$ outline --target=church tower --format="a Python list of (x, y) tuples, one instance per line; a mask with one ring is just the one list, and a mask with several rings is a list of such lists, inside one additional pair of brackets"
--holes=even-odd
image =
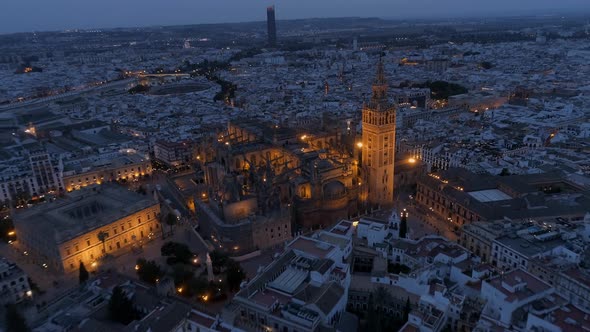
[(384, 68), (382, 60), (380, 58), (377, 68), (377, 75), (372, 87), (372, 96), (370, 101), (363, 105), (362, 114), (362, 160), (363, 168), (366, 173), (366, 177), (368, 193), (367, 199), (369, 204), (378, 204), (382, 206), (389, 206), (393, 204), (394, 175), (395, 141), (396, 121), (395, 106), (388, 101), (387, 94), (387, 84), (385, 78)]

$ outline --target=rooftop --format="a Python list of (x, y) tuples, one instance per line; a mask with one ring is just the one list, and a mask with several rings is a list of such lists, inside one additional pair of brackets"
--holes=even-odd
[(505, 301), (510, 302), (520, 301), (534, 295), (551, 289), (551, 286), (530, 274), (520, 269), (516, 269), (499, 276), (497, 276), (485, 282), (505, 295)]
[(82, 190), (73, 192), (53, 202), (37, 206), (15, 215), (15, 223), (17, 230), (22, 227), (33, 227), (44, 234), (53, 234), (56, 243), (62, 243), (93, 230), (110, 224), (132, 214), (158, 204), (152, 197), (143, 195), (130, 191), (123, 187), (115, 185), (90, 186)]

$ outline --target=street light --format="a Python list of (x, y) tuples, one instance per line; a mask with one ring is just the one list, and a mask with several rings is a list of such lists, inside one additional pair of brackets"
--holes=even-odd
[(363, 147), (363, 143), (361, 142), (359, 142), (356, 144), (358, 148), (362, 148)]
[(416, 163), (416, 159), (412, 157), (413, 158), (409, 158), (408, 161), (408, 162), (412, 164)]

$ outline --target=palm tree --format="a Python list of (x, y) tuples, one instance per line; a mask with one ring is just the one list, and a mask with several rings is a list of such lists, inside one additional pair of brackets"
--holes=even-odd
[(101, 231), (97, 234), (98, 240), (102, 242), (103, 246), (103, 253), (106, 254), (106, 249), (105, 242), (108, 237), (109, 237), (109, 233), (105, 231)]

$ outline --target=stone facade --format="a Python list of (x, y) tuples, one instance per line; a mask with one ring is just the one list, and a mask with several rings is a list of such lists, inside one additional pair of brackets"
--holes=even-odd
[[(47, 267), (59, 272), (69, 273), (77, 271), (81, 261), (90, 269), (98, 264), (99, 259), (106, 254), (118, 255), (128, 251), (135, 245), (139, 245), (160, 232), (159, 216), (161, 207), (151, 196), (134, 193), (122, 187), (111, 185), (104, 185), (74, 192), (66, 197), (47, 204), (35, 207), (15, 215), (15, 227), (21, 249), (28, 251), (35, 263), (48, 265)], [(100, 232), (107, 234), (103, 242), (99, 237)]]

